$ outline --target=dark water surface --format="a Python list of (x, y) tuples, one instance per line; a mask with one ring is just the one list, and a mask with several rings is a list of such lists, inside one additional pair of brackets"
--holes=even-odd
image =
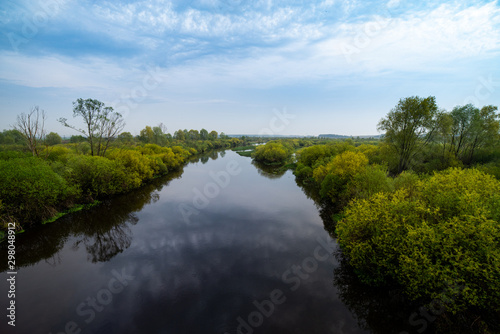
[[(402, 309), (397, 303), (397, 297), (359, 285), (332, 255), (337, 246), (326, 231), (317, 206), (297, 184), (291, 171), (278, 175), (258, 169), (249, 159), (229, 151), (212, 154), (185, 166), (184, 170), (125, 195), (111, 199), (92, 209), (67, 216), (53, 223), (36, 228), (17, 236), (16, 328), (9, 327), (2, 311), (1, 333), (319, 333), (397, 333), (405, 328), (411, 309)], [(1, 279), (1, 309), (6, 310), (8, 289), (6, 279)], [(2, 277), (6, 277), (6, 250), (3, 244), (0, 252)]]

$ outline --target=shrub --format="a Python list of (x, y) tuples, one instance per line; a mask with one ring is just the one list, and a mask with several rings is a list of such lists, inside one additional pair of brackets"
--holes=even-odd
[(50, 217), (55, 213), (57, 208), (66, 208), (78, 193), (76, 189), (68, 184), (61, 176), (54, 172), (48, 164), (41, 159), (35, 157), (27, 158), (12, 159), (5, 161), (0, 161), (0, 198), (4, 205), (4, 210), (9, 214), (25, 223), (30, 224), (38, 222)]
[(486, 164), (482, 165), (476, 165), (476, 167), (475, 168), (487, 174), (489, 174), (500, 180), (500, 164), (491, 162), (491, 163)]
[(393, 189), (393, 181), (389, 176), (385, 167), (378, 165), (372, 165), (366, 167), (364, 170), (354, 175), (351, 180), (347, 185), (349, 198), (368, 198), (377, 193), (382, 192), (391, 192)]
[(68, 159), (67, 164), (68, 168), (65, 176), (71, 184), (77, 185), (81, 190), (82, 194), (88, 196), (93, 199), (122, 192), (139, 184), (140, 180), (126, 171), (125, 167), (117, 161), (110, 160), (104, 157), (96, 156), (73, 156)]
[(134, 150), (111, 150), (107, 155), (108, 158), (117, 162), (127, 170), (127, 174), (131, 176), (132, 182), (131, 187), (137, 187), (141, 185), (144, 180), (152, 179), (155, 174), (155, 161), (148, 156)]
[(271, 164), (284, 163), (286, 159), (291, 155), (291, 150), (286, 147), (281, 143), (277, 142), (269, 142), (263, 145), (256, 147), (255, 152), (251, 155), (255, 160), (264, 163)]
[[(469, 307), (482, 307), (500, 311), (500, 181), (475, 169), (467, 170), (452, 168), (417, 182), (419, 190), (410, 198), (410, 187), (403, 186), (393, 193), (378, 193), (367, 199), (356, 200), (347, 207), (344, 219), (338, 223), (336, 231), (340, 245), (363, 281), (368, 283), (399, 282), (411, 298), (436, 298), (449, 301), (446, 307), (453, 312), (463, 310)], [(449, 288), (458, 285), (460, 290)]]
[(67, 156), (72, 153), (70, 149), (64, 146), (55, 146), (50, 148), (49, 147), (49, 152), (47, 156), (47, 159), (51, 161), (60, 161), (64, 162), (67, 161)]

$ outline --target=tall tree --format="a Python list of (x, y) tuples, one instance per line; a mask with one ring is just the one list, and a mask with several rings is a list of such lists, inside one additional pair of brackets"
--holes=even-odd
[(154, 135), (153, 129), (149, 126), (146, 126), (145, 128), (140, 131), (140, 135), (139, 136), (141, 141), (147, 143), (153, 143), (154, 137), (155, 133)]
[(185, 140), (185, 134), (183, 130), (179, 129), (179, 130), (174, 132), (174, 138), (178, 140), (183, 141)]
[(398, 159), (398, 173), (408, 169), (416, 155), (421, 152), (422, 148), (430, 142), (435, 132), (436, 116), (438, 109), (436, 104), (435, 97), (430, 96), (426, 98), (422, 98), (415, 96), (405, 98), (400, 100), (396, 107), (391, 110), (386, 117), (379, 122), (378, 127), (378, 131), (385, 131), (385, 140), (390, 147), (396, 152)]
[(207, 140), (209, 135), (208, 131), (207, 130), (203, 128), (202, 130), (201, 128), (199, 135), (201, 140)]
[(59, 134), (58, 134), (54, 132), (50, 132), (45, 138), (45, 141), (46, 145), (50, 146), (62, 143), (62, 139)]
[(486, 144), (493, 141), (498, 140), (499, 134), (498, 134), (500, 126), (499, 117), (495, 112), (499, 109), (495, 106), (489, 105), (479, 109), (470, 104), (467, 105), (455, 107), (450, 114), (453, 120), (453, 124), (450, 135), (450, 148), (456, 156), (465, 163), (471, 163), (475, 152)]
[(218, 133), (214, 130), (210, 132), (209, 135), (209, 139), (212, 140), (216, 140), (218, 137)]
[(72, 125), (69, 125), (66, 118), (61, 118), (57, 120), (65, 126), (71, 128), (83, 134), (89, 142), (91, 149), (91, 155), (104, 155), (109, 145), (111, 139), (113, 138), (124, 128), (125, 124), (121, 114), (114, 112), (112, 107), (106, 107), (103, 102), (93, 99), (85, 99), (79, 98), (77, 101), (73, 102), (73, 117), (82, 117), (85, 124), (85, 128), (78, 128)]
[(198, 140), (199, 138), (199, 131), (197, 130), (192, 129), (188, 131), (188, 136), (189, 140)]
[(25, 139), (27, 145), (34, 157), (39, 155), (37, 147), (39, 141), (43, 140), (45, 134), (44, 131), (44, 125), (46, 117), (44, 111), (40, 110), (38, 106), (34, 106), (27, 115), (23, 113), (17, 116), (17, 121), (14, 127), (17, 130), (22, 134)]

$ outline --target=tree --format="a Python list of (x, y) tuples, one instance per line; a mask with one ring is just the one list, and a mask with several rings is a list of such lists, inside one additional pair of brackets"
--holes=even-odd
[(134, 141), (134, 139), (133, 135), (129, 132), (121, 132), (117, 137), (118, 140), (123, 143), (133, 143)]
[(205, 129), (201, 129), (200, 132), (200, 139), (203, 140), (207, 140), (209, 136), (209, 134), (207, 130)]
[(191, 129), (190, 131), (189, 129), (188, 136), (189, 140), (198, 140), (200, 138), (199, 133), (199, 132), (200, 131), (196, 130)]
[(491, 105), (485, 106), (481, 109), (476, 108), (471, 104), (455, 107), (450, 114), (453, 121), (450, 136), (450, 148), (457, 158), (461, 159), (464, 163), (470, 163), (476, 150), (491, 141), (498, 140), (498, 133), (500, 125), (496, 112), (498, 108)]
[(25, 139), (27, 145), (34, 157), (39, 155), (37, 148), (37, 145), (39, 141), (43, 140), (44, 136), (44, 123), (46, 118), (44, 110), (40, 110), (38, 106), (34, 106), (28, 114), (23, 113), (17, 116), (17, 121), (14, 127), (17, 130), (22, 134)]
[(52, 132), (51, 132), (45, 137), (45, 141), (46, 145), (50, 146), (63, 143), (62, 142), (62, 139), (60, 135), (56, 133)]
[(453, 123), (453, 119), (449, 113), (442, 111), (436, 115), (436, 141), (440, 143), (443, 147), (442, 154), (445, 158), (446, 145), (449, 140), (451, 130)]
[(185, 140), (185, 134), (183, 130), (179, 129), (178, 131), (175, 131), (174, 136), (174, 138), (178, 140), (183, 141)]
[(218, 138), (218, 134), (217, 132), (213, 130), (213, 131), (210, 132), (208, 136), (209, 139), (212, 140), (216, 140)]
[(70, 143), (79, 143), (85, 141), (86, 141), (85, 137), (84, 137), (80, 135), (72, 135), (70, 138)]
[(85, 128), (81, 129), (68, 124), (66, 118), (61, 118), (57, 120), (65, 126), (73, 129), (83, 134), (89, 142), (91, 149), (91, 156), (95, 154), (104, 156), (110, 141), (113, 138), (124, 128), (125, 124), (121, 114), (114, 112), (112, 107), (105, 107), (104, 103), (100, 101), (92, 99), (86, 99), (86, 100), (79, 98), (77, 101), (73, 102), (73, 117), (79, 116), (83, 118), (85, 124)]
[(162, 146), (166, 145), (167, 141), (166, 130), (167, 132), (167, 127), (162, 123), (159, 124), (159, 125), (152, 128), (153, 132), (153, 142), (158, 145)]
[(0, 134), (0, 144), (16, 144), (25, 141), (23, 134), (19, 131), (15, 129), (11, 129), (13, 130), (5, 130), (1, 133)]
[(438, 109), (435, 101), (435, 97), (430, 96), (426, 98), (422, 98), (416, 96), (405, 98), (400, 100), (397, 106), (390, 111), (386, 117), (379, 122), (378, 127), (378, 131), (385, 131), (385, 140), (390, 147), (397, 153), (398, 163), (397, 171), (400, 173), (409, 168), (416, 155), (421, 152), (422, 148), (430, 142), (435, 132), (436, 120), (436, 116)]
[(150, 126), (146, 126), (145, 128), (140, 131), (140, 135), (139, 136), (141, 141), (147, 143), (153, 143), (154, 135), (154, 133), (151, 127)]

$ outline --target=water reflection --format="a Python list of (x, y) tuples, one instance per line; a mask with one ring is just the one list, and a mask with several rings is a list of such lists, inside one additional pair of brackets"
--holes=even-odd
[[(347, 260), (343, 258), (341, 252), (336, 254), (340, 264), (334, 271), (334, 285), (338, 290), (339, 299), (344, 303), (355, 316), (361, 328), (368, 330), (372, 333), (399, 333), (407, 331), (409, 333), (415, 332), (420, 326), (412, 328), (409, 319), (410, 315), (418, 309), (419, 304), (411, 301), (406, 297), (401, 289), (397, 287), (375, 287), (366, 285), (359, 281), (352, 267), (348, 265)], [(434, 332), (429, 328), (428, 333)]]
[[(159, 198), (158, 192), (173, 179), (181, 177), (183, 170), (181, 169), (163, 178), (158, 179), (132, 192), (104, 201), (96, 207), (65, 216), (55, 222), (33, 228), (17, 237), (16, 250), (16, 266), (20, 268), (33, 265), (42, 260), (54, 266), (61, 262), (58, 253), (70, 237), (76, 238), (72, 246), (76, 250), (83, 245), (87, 253), (87, 260), (93, 263), (107, 261), (130, 246), (132, 240), (130, 225), (137, 225), (138, 219), (135, 213), (141, 211), (145, 205), (155, 203)], [(7, 258), (7, 243), (1, 243), (0, 255), (3, 259)], [(1, 260), (0, 265), (0, 271), (5, 271), (8, 264)]]
[(334, 206), (330, 200), (325, 199), (320, 196), (319, 188), (315, 184), (311, 182), (306, 182), (303, 180), (296, 178), (296, 183), (299, 188), (301, 188), (304, 193), (308, 198), (313, 200), (316, 206), (319, 211), (320, 217), (322, 218), (325, 230), (331, 235), (329, 236), (335, 237), (335, 224), (332, 218), (335, 214), (338, 214), (342, 210), (339, 208)]
[(283, 168), (281, 167), (283, 166), (271, 166), (252, 160), (252, 166), (253, 164), (256, 168), (259, 174), (269, 179), (278, 179), (282, 177), (286, 172), (287, 170)]

